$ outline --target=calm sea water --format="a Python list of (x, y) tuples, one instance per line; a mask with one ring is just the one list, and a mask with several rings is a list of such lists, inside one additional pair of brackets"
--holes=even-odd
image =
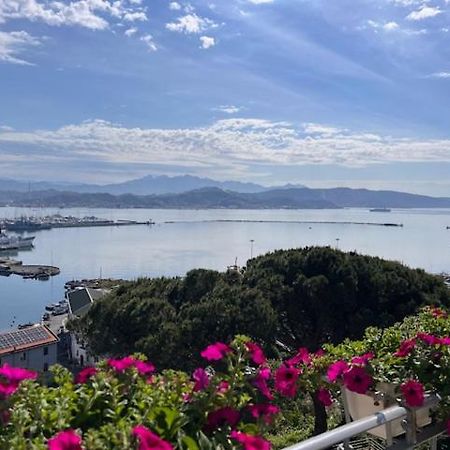
[[(276, 249), (283, 249), (314, 245), (326, 245), (400, 261), (411, 267), (419, 267), (435, 273), (450, 272), (450, 229), (450, 209), (432, 210), (395, 210), (390, 213), (374, 213), (364, 209), (317, 210), (182, 210), (66, 209), (62, 210), (44, 209), (0, 208), (0, 217), (16, 217), (22, 215), (44, 215), (57, 213), (82, 217), (89, 215), (110, 219), (155, 220), (156, 226), (58, 229), (35, 232), (35, 249), (13, 256), (27, 264), (48, 264), (60, 267), (61, 274), (46, 281), (24, 280), (16, 276), (0, 277), (0, 329), (6, 329), (13, 324), (39, 320), (46, 304), (63, 298), (65, 282), (72, 279), (106, 277), (133, 279), (142, 276), (181, 275), (190, 269), (199, 267), (223, 270), (237, 259), (239, 265), (244, 265), (250, 256), (252, 239), (254, 256)], [(404, 224), (402, 228), (336, 223), (289, 223), (289, 221), (334, 222), (391, 222)], [(248, 220), (273, 222), (213, 222), (216, 220)]]

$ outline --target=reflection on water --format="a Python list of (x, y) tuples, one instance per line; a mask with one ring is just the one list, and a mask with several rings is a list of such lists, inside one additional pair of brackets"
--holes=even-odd
[[(23, 280), (19, 277), (0, 278), (0, 329), (8, 327), (15, 315), (18, 322), (38, 320), (45, 304), (62, 299), (64, 282), (73, 278), (118, 277), (132, 279), (141, 276), (181, 275), (195, 266), (223, 270), (238, 258), (238, 265), (244, 265), (249, 256), (253, 239), (253, 256), (280, 248), (292, 248), (310, 245), (328, 245), (400, 261), (412, 267), (420, 267), (432, 272), (450, 271), (450, 231), (445, 228), (450, 224), (450, 210), (394, 210), (390, 213), (375, 213), (362, 209), (322, 210), (131, 210), (84, 209), (80, 208), (67, 210), (45, 209), (0, 208), (0, 217), (17, 217), (21, 215), (45, 215), (57, 213), (81, 217), (90, 215), (113, 220), (125, 219), (142, 221), (152, 219), (157, 223), (153, 226), (56, 229), (32, 232), (36, 236), (34, 249), (30, 252), (21, 252), (13, 257), (23, 260), (24, 264), (45, 264), (59, 266), (62, 273), (46, 282), (29, 280)], [(345, 224), (295, 223), (291, 221), (363, 222), (402, 223), (403, 228)], [(256, 222), (204, 222), (215, 220), (252, 220)]]

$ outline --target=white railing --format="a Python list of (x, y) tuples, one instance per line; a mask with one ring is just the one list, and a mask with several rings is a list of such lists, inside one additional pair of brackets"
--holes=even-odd
[(328, 449), (339, 444), (339, 448), (346, 449), (352, 449), (351, 440), (356, 437), (373, 429), (382, 425), (386, 426), (388, 432), (391, 423), (396, 420), (403, 419), (403, 426), (405, 430), (405, 435), (385, 442), (384, 448), (391, 450), (407, 450), (412, 449), (421, 444), (429, 441), (431, 450), (436, 450), (437, 438), (447, 429), (443, 423), (432, 424), (420, 429), (416, 429), (416, 410), (424, 408), (431, 408), (439, 402), (439, 398), (435, 396), (429, 396), (422, 407), (411, 409), (400, 406), (392, 406), (366, 417), (346, 424), (337, 428), (313, 437), (285, 449), (286, 450), (317, 450)]

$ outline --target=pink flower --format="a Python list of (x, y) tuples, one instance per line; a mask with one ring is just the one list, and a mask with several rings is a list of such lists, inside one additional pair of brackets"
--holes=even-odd
[(289, 366), (295, 366), (301, 363), (305, 364), (306, 365), (310, 365), (312, 361), (311, 357), (307, 348), (299, 348), (297, 354), (293, 357), (284, 362)]
[(61, 431), (52, 438), (48, 440), (48, 450), (82, 450), (82, 439), (73, 429), (69, 429), (65, 431)]
[(220, 342), (216, 342), (215, 344), (212, 344), (207, 347), (201, 352), (201, 356), (207, 360), (209, 361), (220, 360), (228, 353), (232, 352), (232, 350), (229, 346), (225, 344)]
[(38, 376), (37, 372), (32, 371), (25, 369), (17, 367), (13, 367), (5, 363), (0, 369), (0, 376), (4, 378), (11, 383), (15, 384), (19, 384), (20, 382), (28, 379), (35, 380)]
[(326, 354), (325, 350), (321, 349), (320, 349), (318, 350), (314, 353), (314, 356), (318, 358), (319, 358), (325, 355)]
[(239, 411), (233, 408), (229, 407), (224, 407), (217, 410), (210, 412), (207, 417), (207, 423), (206, 427), (207, 431), (213, 431), (218, 428), (228, 425), (233, 428), (234, 428), (239, 421), (240, 417)]
[(136, 361), (133, 357), (129, 356), (128, 356), (121, 359), (109, 359), (107, 362), (108, 365), (116, 370), (116, 372), (121, 373), (134, 366)]
[(221, 380), (217, 387), (217, 393), (221, 394), (225, 393), (229, 390), (230, 386), (230, 384), (226, 381), (223, 380), (222, 382)]
[(140, 375), (148, 375), (152, 373), (156, 370), (154, 365), (151, 362), (147, 361), (136, 360), (134, 364), (137, 370)]
[(263, 366), (258, 372), (252, 383), (261, 393), (265, 397), (269, 400), (273, 400), (273, 396), (267, 384), (271, 377), (271, 372), (269, 368)]
[(447, 317), (447, 313), (441, 309), (437, 307), (433, 307), (435, 308), (432, 308), (431, 312), (433, 316), (434, 317), (436, 318)]
[(249, 435), (242, 432), (236, 431), (235, 430), (231, 432), (230, 437), (235, 440), (239, 442), (243, 446), (244, 450), (270, 450), (271, 446), (269, 442), (258, 436)]
[(442, 337), (444, 338), (440, 338), (440, 344), (443, 345), (448, 345), (446, 346), (450, 345), (450, 337)]
[(326, 407), (332, 406), (333, 400), (329, 390), (324, 388), (320, 388), (317, 392), (317, 397), (320, 402)]
[(441, 343), (441, 339), (430, 334), (426, 333), (418, 333), (416, 337), (428, 345), (432, 346), (437, 345), (438, 345)]
[(338, 380), (348, 369), (349, 368), (348, 364), (344, 361), (340, 360), (330, 365), (327, 372), (327, 376), (330, 382), (334, 382)]
[(97, 369), (94, 367), (86, 367), (77, 374), (75, 378), (75, 383), (78, 384), (84, 384), (92, 377), (97, 373)]
[(138, 425), (133, 428), (132, 433), (139, 441), (139, 445), (138, 450), (173, 450), (173, 446), (168, 442), (162, 439), (147, 428), (142, 425)]
[(415, 339), (407, 339), (409, 340), (404, 340), (400, 345), (399, 349), (394, 353), (394, 356), (401, 357), (405, 357), (409, 355), (411, 351), (415, 348), (416, 344), (416, 343)]
[(0, 399), (3, 397), (8, 397), (15, 393), (18, 388), (19, 384), (13, 383), (8, 384), (4, 384), (0, 383)]
[(274, 415), (278, 414), (280, 410), (277, 406), (269, 404), (258, 404), (254, 405), (250, 405), (248, 408), (251, 414), (255, 419), (262, 418), (264, 422), (268, 425), (272, 422)]
[(194, 391), (201, 391), (207, 388), (210, 382), (209, 376), (205, 369), (201, 368), (197, 368), (193, 373), (193, 378), (195, 382), (194, 389)]
[(275, 378), (275, 389), (282, 395), (287, 397), (292, 398), (296, 395), (297, 389), (296, 383), (298, 378), (300, 374), (300, 370), (293, 367), (287, 367), (283, 365), (276, 371)]
[(405, 399), (406, 405), (410, 407), (419, 407), (423, 405), (424, 401), (424, 389), (423, 385), (419, 382), (415, 380), (409, 380), (404, 383), (400, 387), (403, 395)]
[(343, 374), (343, 378), (344, 384), (348, 390), (361, 394), (365, 394), (371, 385), (373, 381), (371, 376), (365, 371), (365, 369), (359, 366), (354, 366)]
[(370, 352), (364, 354), (363, 355), (352, 358), (351, 363), (353, 364), (365, 366), (368, 362), (369, 361), (375, 357), (374, 353)]
[(266, 358), (262, 349), (258, 344), (251, 342), (245, 343), (247, 348), (250, 353), (252, 361), (256, 364), (258, 365), (265, 364), (266, 362)]

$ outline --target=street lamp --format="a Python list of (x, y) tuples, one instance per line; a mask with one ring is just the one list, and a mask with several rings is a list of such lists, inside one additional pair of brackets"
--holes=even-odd
[(254, 258), (253, 257), (254, 240), (255, 239), (251, 239), (250, 242), (250, 259)]

